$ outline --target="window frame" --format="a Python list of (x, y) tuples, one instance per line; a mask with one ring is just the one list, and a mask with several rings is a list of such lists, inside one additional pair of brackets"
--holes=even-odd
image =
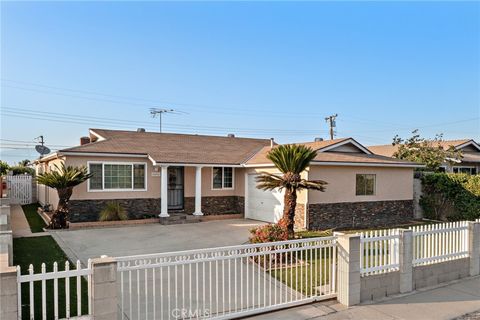
[[(467, 174), (471, 175), (475, 175), (479, 173), (476, 167), (474, 166), (453, 166), (452, 169), (452, 173), (459, 174), (464, 173), (459, 171), (461, 170), (459, 169), (469, 169), (470, 171), (471, 172)], [(472, 173), (472, 170), (474, 170), (477, 172), (474, 174)], [(458, 169), (456, 173), (454, 170), (456, 169)]]
[[(374, 173), (356, 173), (355, 176), (355, 196), (361, 197), (370, 196), (376, 196), (376, 189), (377, 191), (376, 184), (376, 174)], [(365, 190), (365, 194), (357, 194), (357, 178), (359, 175), (368, 176), (373, 176), (374, 180), (373, 189), (373, 193), (371, 194), (366, 194), (366, 187)]]
[[(212, 166), (211, 169), (211, 190), (234, 190), (235, 188), (235, 167), (223, 166)], [(222, 183), (222, 187), (220, 188), (215, 188), (214, 185), (214, 168), (221, 168), (222, 170), (222, 179), (221, 177)], [(231, 168), (232, 170), (232, 187), (226, 187), (224, 186), (225, 182), (225, 177), (224, 170), (226, 168)]]
[[(148, 167), (146, 162), (132, 162), (100, 161), (87, 161), (87, 169), (90, 174), (90, 164), (102, 164), (102, 189), (91, 189), (89, 180), (87, 183), (87, 192), (132, 192), (130, 191), (137, 192), (143, 192), (148, 191), (148, 178), (147, 170), (148, 172)], [(131, 176), (132, 186), (131, 188), (123, 188), (109, 189), (105, 189), (105, 165), (130, 165), (132, 170)], [(144, 165), (144, 188), (140, 189), (141, 188), (134, 188), (134, 165)]]

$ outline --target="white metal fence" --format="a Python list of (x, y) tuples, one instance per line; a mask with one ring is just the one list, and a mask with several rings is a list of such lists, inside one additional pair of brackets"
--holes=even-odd
[(464, 258), (468, 257), (468, 221), (455, 222), (409, 227), (413, 232), (413, 265), (422, 265), (436, 263), (456, 259)]
[(363, 232), (359, 233), (360, 237), (360, 255), (361, 275), (371, 275), (399, 270), (399, 229), (389, 229), (387, 230), (379, 230)]
[(335, 237), (309, 239), (194, 250), (179, 252), (117, 258), (118, 264), (121, 319), (143, 319), (207, 318), (224, 319), (244, 316), (310, 302), (336, 296), (336, 258), (337, 250)]
[(91, 283), (90, 278), (92, 273), (91, 262), (89, 261), (87, 268), (82, 268), (79, 260), (76, 264), (76, 269), (70, 270), (70, 263), (67, 261), (63, 270), (59, 270), (57, 263), (53, 263), (53, 271), (47, 272), (45, 263), (41, 264), (41, 273), (34, 273), (34, 268), (31, 264), (28, 269), (28, 274), (22, 274), (20, 266), (17, 266), (18, 296), (18, 319), (67, 319), (75, 317), (88, 316), (91, 312), (91, 302), (89, 298), (91, 295)]
[(23, 174), (25, 175), (9, 175), (6, 177), (7, 181), (7, 187), (11, 205), (12, 204), (30, 204), (32, 201), (32, 189), (33, 177), (29, 175)]

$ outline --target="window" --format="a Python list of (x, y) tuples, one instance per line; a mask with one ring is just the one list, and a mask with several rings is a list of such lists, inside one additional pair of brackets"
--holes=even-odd
[(374, 174), (357, 174), (356, 177), (356, 194), (357, 196), (374, 195), (375, 193), (376, 175)]
[(453, 172), (456, 173), (464, 173), (472, 175), (478, 174), (477, 173), (476, 167), (453, 167)]
[(232, 167), (213, 167), (212, 170), (212, 188), (215, 189), (233, 189), (233, 171), (234, 171)]
[(145, 164), (135, 164), (113, 163), (89, 163), (89, 172), (93, 174), (92, 178), (89, 179), (89, 190), (146, 190), (146, 185)]

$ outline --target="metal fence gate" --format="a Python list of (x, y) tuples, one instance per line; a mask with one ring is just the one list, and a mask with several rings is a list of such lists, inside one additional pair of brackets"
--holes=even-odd
[(7, 179), (7, 187), (10, 200), (10, 203), (15, 204), (28, 204), (32, 203), (32, 188), (33, 180), (32, 176), (28, 175), (10, 175), (6, 177)]
[(336, 264), (337, 250), (335, 237), (319, 238), (215, 248), (156, 254), (133, 256), (116, 258), (118, 271), (118, 283), (120, 311), (119, 319), (182, 319), (199, 318), (230, 319), (336, 297)]

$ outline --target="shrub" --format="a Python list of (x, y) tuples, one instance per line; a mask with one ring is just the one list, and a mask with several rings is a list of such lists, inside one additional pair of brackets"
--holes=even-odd
[(480, 217), (480, 175), (455, 174), (441, 173), (427, 174), (422, 178), (423, 188), (423, 194), (420, 200), (420, 204), (427, 218), (453, 221), (460, 220), (473, 220)]
[(262, 226), (257, 227), (250, 230), (251, 235), (249, 239), (250, 243), (262, 243), (269, 242), (284, 241), (289, 239), (287, 224), (285, 220), (281, 219), (278, 223), (274, 224), (269, 224)]
[(105, 208), (101, 211), (99, 220), (102, 221), (113, 221), (125, 220), (129, 219), (124, 208), (117, 202), (108, 202)]

